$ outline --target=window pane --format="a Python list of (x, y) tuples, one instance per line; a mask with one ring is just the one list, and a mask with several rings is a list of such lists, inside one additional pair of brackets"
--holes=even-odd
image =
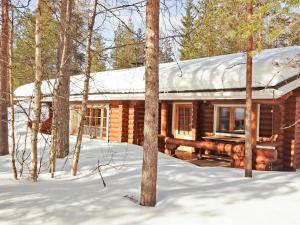
[(237, 133), (244, 133), (245, 129), (244, 124), (245, 113), (245, 109), (243, 108), (236, 108), (234, 114), (234, 132)]
[(96, 117), (101, 117), (101, 109), (97, 109), (96, 112)]
[(223, 107), (219, 107), (218, 114), (219, 118), (218, 131), (221, 132), (229, 132), (230, 126), (230, 112), (229, 108)]
[(191, 113), (191, 108), (186, 106), (178, 106), (178, 134), (189, 135), (191, 134), (191, 120), (192, 122)]
[[(85, 118), (83, 131), (83, 135), (87, 136), (91, 138), (96, 138), (105, 139), (106, 137), (106, 128), (108, 120), (107, 121), (106, 114), (107, 110), (102, 108), (88, 108), (87, 110), (87, 114)], [(78, 119), (80, 118), (78, 113)], [(79, 126), (79, 121), (78, 124)]]

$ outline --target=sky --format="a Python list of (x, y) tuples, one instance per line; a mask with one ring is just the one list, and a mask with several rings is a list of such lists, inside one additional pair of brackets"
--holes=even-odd
[[(97, 16), (96, 21), (96, 27), (101, 25), (101, 33), (105, 39), (107, 46), (113, 45), (114, 31), (117, 27), (121, 20), (125, 22), (131, 20), (135, 28), (136, 29), (140, 28), (145, 31), (145, 7), (141, 7), (138, 12), (135, 8), (129, 8), (120, 10), (114, 12), (116, 16), (104, 14)], [(160, 32), (167, 36), (178, 34), (179, 29), (181, 25), (181, 19), (184, 12), (184, 7), (185, 0), (165, 0), (161, 1), (160, 16)], [(117, 5), (122, 5), (122, 1), (108, 0), (106, 4), (111, 8)], [(140, 0), (128, 0), (127, 2), (131, 3), (140, 2)], [(177, 46), (176, 42), (173, 46)], [(142, 4), (143, 6), (146, 4)]]
[[(95, 29), (101, 34), (105, 41), (105, 46), (110, 47), (114, 46), (113, 39), (114, 41), (114, 32), (121, 20), (126, 23), (131, 20), (136, 31), (139, 27), (144, 31), (146, 26), (145, 17), (145, 1), (141, 0), (98, 0), (99, 3), (104, 5), (105, 7), (109, 9), (117, 7), (124, 5), (128, 5), (141, 2), (138, 6), (138, 8), (132, 7), (128, 7), (112, 11), (114, 13), (99, 13), (96, 18)], [(160, 33), (166, 36), (178, 35), (180, 29), (181, 23), (181, 19), (184, 13), (184, 11), (186, 0), (161, 0), (160, 9)], [(176, 39), (170, 39), (173, 48), (174, 56), (177, 60), (179, 56), (178, 50), (179, 46), (178, 38)], [(35, 0), (31, 0), (29, 5), (30, 10), (34, 11), (35, 7)], [(14, 0), (19, 2), (24, 5), (27, 5), (28, 0)], [(91, 0), (84, 1), (82, 0), (77, 0), (80, 2), (85, 2), (82, 4), (88, 4), (92, 2)], [(97, 11), (104, 11), (104, 8), (99, 5)]]

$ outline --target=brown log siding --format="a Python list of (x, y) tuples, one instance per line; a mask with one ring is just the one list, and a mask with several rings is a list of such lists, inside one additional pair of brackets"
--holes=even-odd
[(198, 121), (199, 127), (198, 125), (199, 130), (198, 135), (198, 139), (201, 137), (211, 135), (209, 134), (213, 134), (213, 129), (214, 111), (214, 106), (212, 103), (206, 102), (204, 103), (202, 103), (198, 108)]
[(272, 112), (274, 107), (271, 105), (262, 104), (261, 106), (260, 104), (259, 127), (259, 136), (262, 137), (268, 137), (272, 136), (272, 128), (273, 112)]
[[(294, 152), (295, 142), (294, 144), (295, 132), (295, 126), (291, 126), (293, 127), (288, 128), (283, 131), (284, 139), (283, 155), (284, 167), (285, 170), (292, 170), (293, 166), (293, 160), (292, 156)], [(293, 124), (294, 124), (295, 120), (296, 100), (295, 96), (292, 96), (285, 102), (284, 107), (285, 112), (284, 115), (284, 126), (289, 126)]]
[[(294, 169), (299, 169), (300, 167), (300, 123), (298, 122), (295, 125), (295, 156)], [(295, 121), (299, 121), (300, 121), (300, 97), (296, 97), (296, 110)]]
[[(277, 163), (284, 167), (285, 170), (293, 170), (300, 167), (300, 123), (296, 123), (294, 122), (300, 119), (300, 90), (295, 90), (292, 95), (283, 99), (275, 104), (268, 104), (268, 99), (260, 105), (259, 128), (259, 137), (269, 137), (273, 134), (279, 134), (278, 158)], [(144, 120), (144, 115), (145, 107), (143, 101), (112, 101), (108, 102), (95, 102), (95, 104), (109, 104), (109, 142), (126, 142), (141, 145), (143, 144)], [(214, 104), (243, 104), (243, 101), (216, 101), (193, 101), (193, 113), (194, 117), (193, 122), (193, 135), (196, 140), (200, 140), (202, 136), (213, 135), (214, 113)], [(172, 101), (168, 101), (168, 133), (172, 135)], [(290, 125), (295, 124), (287, 129), (282, 130), (281, 127)], [(50, 110), (50, 117), (48, 121), (47, 128), (49, 124), (52, 114)], [(259, 161), (261, 156), (260, 156), (255, 159)], [(264, 161), (260, 166), (266, 165)], [(241, 167), (243, 163), (241, 161), (239, 165)], [(236, 164), (240, 159), (236, 159)], [(76, 104), (80, 103), (72, 103)]]

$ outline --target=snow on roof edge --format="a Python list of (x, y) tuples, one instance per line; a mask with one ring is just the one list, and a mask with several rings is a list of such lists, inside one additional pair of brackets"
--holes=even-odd
[[(195, 92), (191, 96), (198, 99), (211, 98), (218, 98), (221, 96), (234, 99), (243, 96), (237, 91), (233, 91), (230, 89), (243, 89), (245, 85), (245, 76), (240, 76), (245, 73), (245, 53), (234, 54), (194, 59), (164, 64), (160, 64), (160, 97), (169, 96), (167, 98), (186, 99), (189, 93)], [(287, 64), (295, 58), (300, 55), (300, 46), (294, 46), (285, 48), (269, 49), (265, 50), (254, 56), (253, 63), (253, 86), (257, 88), (274, 89), (278, 84), (283, 82), (296, 76), (296, 80), (285, 83), (278, 88), (278, 92), (282, 92), (290, 91), (300, 86), (300, 82), (296, 82), (300, 73), (300, 66), (298, 61), (292, 66)], [(92, 79), (90, 86), (90, 98), (94, 99), (97, 95), (99, 100), (109, 100), (110, 97), (114, 99), (140, 99), (140, 95), (144, 92), (144, 67), (126, 69), (107, 71), (91, 74)], [(71, 100), (77, 95), (82, 95), (83, 79), (83, 75), (72, 76), (71, 91)], [(33, 82), (22, 86), (16, 89), (15, 94), (18, 98), (32, 96)], [(44, 81), (42, 87), (42, 91), (45, 96), (50, 95), (52, 87)], [(258, 97), (270, 98), (270, 96), (258, 94)], [(202, 94), (197, 93), (197, 90), (201, 92)], [(206, 94), (205, 90), (210, 90)], [(223, 92), (228, 94), (218, 94)], [(101, 93), (105, 93), (103, 98)], [(257, 91), (253, 93), (261, 93)], [(244, 91), (240, 90), (241, 94)], [(176, 65), (179, 64), (181, 68)]]

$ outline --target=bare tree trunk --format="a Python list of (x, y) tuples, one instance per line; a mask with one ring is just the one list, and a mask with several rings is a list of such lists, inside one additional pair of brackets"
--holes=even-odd
[(88, 28), (88, 32), (86, 50), (87, 59), (85, 71), (85, 76), (83, 94), (83, 98), (82, 102), (81, 111), (80, 126), (79, 126), (77, 138), (75, 146), (74, 158), (73, 159), (71, 172), (73, 176), (77, 175), (78, 164), (80, 156), (81, 145), (82, 141), (83, 127), (85, 119), (87, 108), (89, 89), (90, 72), (91, 66), (91, 44), (96, 14), (97, 0), (94, 0), (93, 5), (93, 12), (90, 18), (89, 19)]
[(35, 182), (37, 181), (37, 139), (39, 128), (41, 109), (41, 90), (42, 74), (41, 51), (41, 5), (40, 0), (36, 0), (36, 14), (35, 37), (35, 44), (36, 42), (35, 51), (35, 71), (34, 94), (34, 108), (33, 113), (32, 132), (32, 136), (31, 143), (32, 147), (31, 152), (31, 180)]
[(146, 13), (146, 46), (145, 69), (145, 110), (144, 133), (144, 150), (142, 174), (141, 189), (140, 204), (144, 206), (155, 206), (156, 202), (156, 192), (157, 170), (158, 140), (158, 112), (159, 90), (159, 8), (160, 0), (147, 0)]
[(13, 176), (16, 181), (17, 179), (17, 171), (15, 161), (15, 150), (16, 146), (15, 141), (15, 118), (14, 103), (13, 85), (12, 70), (13, 44), (13, 40), (14, 26), (13, 21), (14, 23), (13, 10), (11, 13), (11, 19), (9, 37), (9, 45), (10, 43), (9, 50), (9, 82), (10, 96), (11, 116), (11, 136), (12, 140), (11, 153), (11, 160)]
[(8, 79), (8, 53), (9, 55), (8, 49), (9, 39), (8, 16), (9, 0), (2, 0), (2, 24), (1, 39), (0, 72), (0, 155), (5, 155), (9, 154), (8, 137), (8, 108), (7, 110), (9, 98)]
[(54, 91), (53, 105), (52, 107), (53, 111), (52, 130), (51, 154), (50, 157), (50, 168), (51, 176), (54, 177), (55, 167), (56, 161), (56, 157), (62, 158), (66, 156), (69, 152), (69, 99), (70, 91), (69, 93), (70, 79), (70, 68), (71, 58), (70, 49), (71, 39), (70, 35), (71, 17), (71, 8), (72, 4), (71, 0), (63, 0), (61, 7), (61, 29), (60, 46), (63, 48), (58, 51), (62, 53), (59, 58), (60, 62), (59, 72), (58, 83)]
[[(252, 133), (252, 126), (251, 128), (252, 120), (252, 59), (253, 43), (253, 39), (252, 30), (247, 41), (247, 55), (246, 76), (246, 108), (245, 129), (245, 134), (246, 138), (245, 143), (245, 177), (252, 177), (252, 154), (253, 150), (252, 141), (253, 136)], [(248, 8), (247, 6), (248, 18), (247, 16), (248, 23), (251, 23), (253, 12), (253, 0), (248, 0)]]

